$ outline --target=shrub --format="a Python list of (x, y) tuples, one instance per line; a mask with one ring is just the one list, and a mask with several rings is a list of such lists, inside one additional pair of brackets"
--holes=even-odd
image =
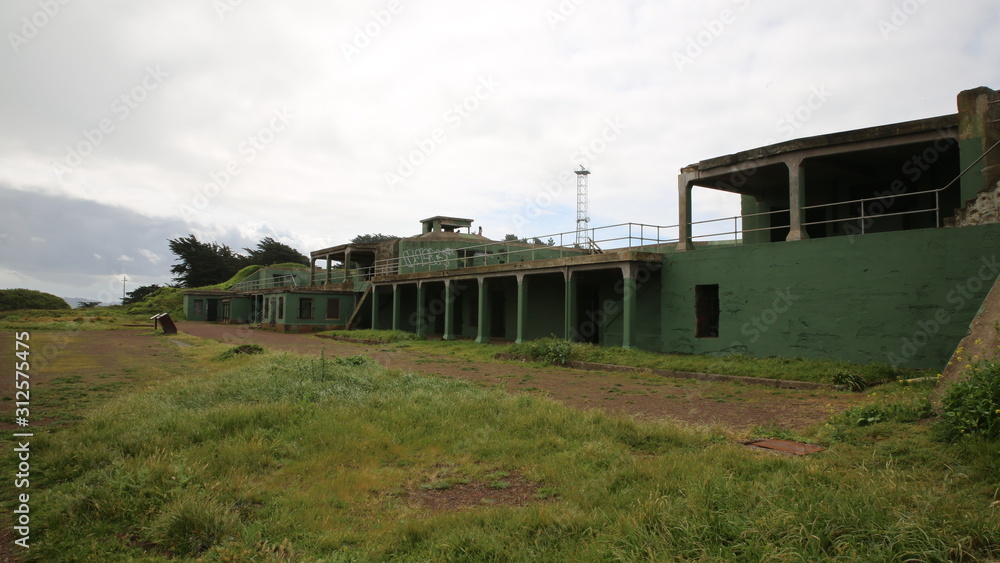
[(942, 419), (946, 437), (953, 438), (963, 435), (980, 434), (992, 440), (1000, 436), (1000, 361), (989, 360), (969, 364), (967, 369), (968, 377), (951, 385), (942, 399)]
[(566, 340), (552, 336), (551, 337), (535, 340), (521, 344), (512, 345), (508, 348), (508, 352), (517, 355), (524, 356), (531, 360), (541, 362), (548, 364), (565, 365), (572, 357), (574, 348), (572, 343)]

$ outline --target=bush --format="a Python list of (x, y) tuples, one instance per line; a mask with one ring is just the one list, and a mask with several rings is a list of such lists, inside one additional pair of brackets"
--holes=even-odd
[(508, 352), (516, 355), (520, 355), (534, 361), (538, 361), (547, 364), (564, 365), (572, 358), (574, 348), (572, 342), (552, 336), (547, 338), (532, 341), (521, 344), (512, 345), (508, 348)]
[(851, 408), (833, 417), (831, 421), (839, 425), (863, 427), (886, 422), (909, 423), (931, 417), (934, 413), (930, 400), (924, 397), (901, 401), (868, 403)]
[(953, 439), (963, 435), (980, 434), (990, 439), (994, 439), (1000, 436), (1000, 361), (990, 360), (969, 364), (967, 369), (968, 377), (951, 385), (942, 399), (942, 419), (946, 437)]

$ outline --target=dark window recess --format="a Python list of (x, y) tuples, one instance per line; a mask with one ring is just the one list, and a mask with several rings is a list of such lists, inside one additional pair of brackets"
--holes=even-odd
[(719, 297), (719, 287), (716, 283), (715, 285), (695, 285), (696, 313), (696, 337), (701, 338), (717, 338), (719, 335), (719, 320), (720, 316)]
[(303, 298), (299, 300), (299, 315), (298, 315), (300, 319), (309, 319), (313, 318), (313, 298)]
[(327, 302), (326, 311), (326, 319), (331, 320), (335, 320), (340, 319), (341, 304), (339, 298), (329, 298)]
[(204, 314), (204, 300), (193, 300), (193, 315), (200, 316)]
[(282, 297), (278, 297), (278, 312), (277, 314), (278, 318), (284, 318), (284, 298)]

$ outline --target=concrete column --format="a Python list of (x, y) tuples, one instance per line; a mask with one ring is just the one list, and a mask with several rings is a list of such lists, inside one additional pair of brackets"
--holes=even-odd
[(525, 340), (525, 331), (527, 312), (527, 288), (528, 282), (523, 273), (517, 276), (517, 296), (516, 319), (516, 343), (523, 343)]
[(804, 211), (802, 208), (805, 203), (804, 182), (802, 176), (802, 159), (797, 159), (787, 162), (789, 173), (789, 201), (790, 223), (790, 231), (786, 238), (786, 241), (804, 240), (809, 238), (803, 225), (804, 219)]
[(681, 173), (678, 178), (679, 240), (676, 246), (676, 251), (685, 251), (694, 249), (691, 234), (692, 209), (691, 198), (693, 185), (691, 183), (692, 179), (689, 174)]
[(397, 284), (393, 284), (392, 289), (393, 293), (392, 312), (392, 330), (400, 330), (400, 323), (401, 299), (399, 293), (399, 289)]
[(345, 250), (345, 260), (344, 264), (345, 276), (345, 282), (350, 281), (349, 278), (351, 267), (351, 255), (350, 250)]
[(565, 283), (564, 300), (564, 339), (572, 341), (576, 341), (576, 335), (578, 319), (577, 316), (577, 292), (576, 281), (571, 270), (567, 270), (564, 274)]
[(444, 331), (443, 340), (455, 340), (454, 329), (454, 321), (453, 317), (454, 313), (454, 298), (451, 292), (451, 280), (445, 280), (445, 290), (444, 294), (445, 304), (445, 312)]
[(635, 334), (637, 315), (637, 288), (635, 276), (635, 266), (630, 264), (622, 267), (623, 277), (623, 336), (622, 347), (627, 349), (635, 347)]
[(380, 302), (379, 293), (376, 286), (373, 283), (371, 287), (372, 309), (371, 328), (374, 330), (378, 330), (378, 315)]
[(326, 279), (325, 283), (330, 284), (332, 280), (332, 260), (329, 254), (326, 258)]
[(316, 259), (311, 257), (310, 260), (310, 267), (309, 284), (311, 287), (314, 283), (315, 271)]
[(486, 278), (478, 278), (478, 322), (476, 342), (489, 344), (489, 332), (488, 303), (487, 296), (488, 290)]
[(422, 338), (426, 336), (426, 325), (425, 290), (423, 284), (419, 282), (417, 284), (417, 305), (416, 310), (417, 314), (416, 319), (416, 333), (418, 337)]

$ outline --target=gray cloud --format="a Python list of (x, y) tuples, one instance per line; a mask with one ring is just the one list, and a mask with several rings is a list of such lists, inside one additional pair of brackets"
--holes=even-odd
[[(527, 221), (521, 211), (561, 174), (578, 166), (577, 150), (599, 136), (607, 120), (621, 120), (628, 128), (591, 161), (591, 211), (594, 225), (634, 221), (672, 226), (677, 221), (675, 174), (689, 163), (778, 140), (952, 113), (958, 91), (981, 85), (1000, 86), (1000, 16), (993, 0), (965, 0), (959, 10), (949, 3), (878, 0), (850, 5), (755, 0), (584, 2), (514, 0), (485, 6), (449, 0), (431, 3), (381, 0), (347, 4), (305, 0), (281, 3), (244, 1), (230, 11), (217, 11), (218, 2), (182, 0), (167, 5), (113, 0), (97, 3), (70, 2), (48, 17), (37, 2), (0, 2), (0, 69), (5, 81), (0, 96), (0, 182), (5, 212), (20, 218), (0, 247), (0, 282), (88, 276), (78, 283), (90, 286), (122, 266), (163, 282), (171, 262), (164, 240), (192, 231), (242, 246), (272, 235), (302, 250), (331, 246), (366, 232), (415, 233), (418, 219), (439, 214), (469, 216), (494, 234), (540, 235), (575, 228), (573, 187)], [(811, 118), (789, 132), (780, 119), (803, 103), (814, 87), (835, 93)], [(385, 177), (440, 129), (444, 134), (397, 189), (390, 190)], [(695, 218), (714, 218), (739, 213), (736, 197), (700, 197)], [(472, 97), (484, 76), (500, 84), (456, 124), (454, 108)], [(281, 130), (271, 129), (272, 117), (281, 110), (293, 116)], [(59, 213), (38, 221), (42, 200)], [(68, 167), (72, 151), (89, 153)], [(247, 139), (265, 140), (251, 154)], [(677, 56), (691, 58), (680, 69)], [(70, 237), (68, 224), (83, 235)], [(53, 164), (69, 168), (56, 175)]]

